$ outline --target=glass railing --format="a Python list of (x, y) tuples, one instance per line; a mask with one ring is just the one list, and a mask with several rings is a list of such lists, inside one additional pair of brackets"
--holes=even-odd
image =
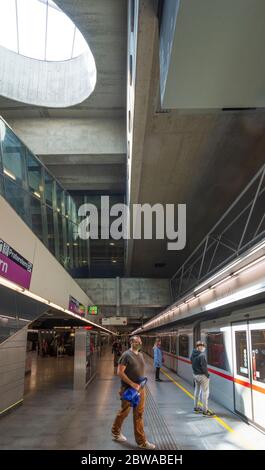
[(236, 258), (252, 246), (265, 238), (265, 166), (264, 164), (242, 192), (217, 223), (206, 236), (171, 279), (171, 288), (173, 301), (175, 301), (215, 273), (228, 263)]
[(15, 210), (18, 214), (63, 266), (70, 272), (75, 269), (88, 266), (88, 243), (78, 237), (78, 221), (77, 208), (74, 200), (53, 176), (42, 163), (16, 135), (0, 116), (0, 193)]

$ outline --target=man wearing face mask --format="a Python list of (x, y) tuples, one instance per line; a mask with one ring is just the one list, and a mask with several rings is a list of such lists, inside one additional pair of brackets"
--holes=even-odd
[(124, 352), (119, 360), (117, 374), (121, 379), (121, 388), (120, 392), (121, 402), (121, 408), (116, 417), (112, 427), (112, 433), (113, 439), (119, 442), (123, 442), (127, 440), (125, 436), (121, 433), (121, 429), (123, 422), (128, 415), (131, 407), (129, 402), (122, 399), (122, 395), (127, 388), (131, 387), (137, 390), (140, 394), (140, 403), (133, 409), (134, 427), (135, 440), (139, 447), (145, 449), (155, 449), (155, 445), (147, 441), (144, 430), (144, 425), (143, 418), (145, 403), (145, 389), (140, 387), (139, 379), (144, 376), (144, 359), (142, 354), (140, 351), (142, 344), (141, 338), (138, 336), (134, 336), (130, 338), (130, 349)]
[[(190, 360), (191, 358), (193, 372), (193, 376), (195, 384), (194, 399), (194, 413), (201, 413), (205, 416), (214, 416), (214, 413), (208, 409), (209, 385), (209, 376), (206, 357), (205, 352), (205, 344), (201, 341), (196, 341), (196, 347), (193, 351)], [(203, 410), (198, 405), (201, 393), (202, 398)]]

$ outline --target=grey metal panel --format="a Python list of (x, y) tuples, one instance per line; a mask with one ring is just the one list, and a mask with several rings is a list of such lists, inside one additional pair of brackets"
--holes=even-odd
[(0, 413), (23, 399), (25, 370), (26, 351), (27, 333), (27, 328), (24, 328), (0, 345)]

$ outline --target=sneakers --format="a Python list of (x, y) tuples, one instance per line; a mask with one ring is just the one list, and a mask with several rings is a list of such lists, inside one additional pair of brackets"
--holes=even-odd
[(194, 407), (194, 412), (197, 413), (203, 413), (203, 409), (199, 407), (195, 408)]
[(206, 412), (204, 410), (203, 415), (204, 416), (212, 417), (215, 416), (215, 413), (209, 410), (208, 409)]
[(156, 448), (155, 444), (149, 443), (151, 442), (147, 441), (144, 444), (138, 445), (139, 448), (153, 450)]
[(159, 379), (154, 379), (159, 382), (163, 382), (163, 379), (162, 381), (159, 377)]
[(113, 440), (117, 441), (118, 442), (123, 442), (127, 441), (127, 438), (121, 433), (117, 435), (115, 435), (112, 433)]

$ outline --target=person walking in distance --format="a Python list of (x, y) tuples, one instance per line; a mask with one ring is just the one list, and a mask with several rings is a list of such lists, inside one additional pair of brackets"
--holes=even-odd
[[(194, 404), (194, 413), (201, 413), (205, 416), (214, 416), (214, 413), (208, 409), (209, 385), (209, 376), (206, 357), (205, 352), (205, 344), (201, 341), (196, 341), (196, 347), (193, 351), (190, 359), (192, 364), (194, 383), (195, 381)], [(202, 395), (202, 399), (203, 409), (199, 408), (199, 403), (200, 395)]]
[(116, 339), (113, 343), (112, 348), (112, 352), (114, 355), (114, 367), (115, 369), (118, 365), (119, 358), (121, 357), (122, 351), (122, 345), (120, 339)]
[(149, 442), (146, 438), (144, 430), (144, 422), (143, 418), (145, 405), (145, 389), (140, 386), (141, 379), (144, 375), (144, 367), (145, 367), (143, 355), (140, 351), (142, 344), (141, 338), (138, 336), (133, 336), (130, 340), (130, 349), (124, 352), (119, 360), (117, 374), (121, 379), (121, 387), (120, 391), (121, 405), (121, 409), (117, 414), (112, 427), (112, 433), (113, 439), (119, 442), (123, 442), (127, 440), (125, 436), (121, 432), (122, 425), (125, 419), (129, 414), (131, 408), (129, 401), (123, 399), (123, 394), (127, 388), (131, 387), (137, 390), (140, 394), (140, 400), (137, 406), (133, 408), (134, 433), (136, 442), (139, 448), (146, 449), (155, 449), (155, 445)]
[(156, 373), (155, 380), (159, 382), (162, 382), (159, 375), (160, 373), (160, 368), (162, 367), (163, 357), (161, 349), (161, 342), (160, 338), (157, 338), (155, 341), (154, 348), (153, 346), (154, 358), (154, 366), (156, 370)]

